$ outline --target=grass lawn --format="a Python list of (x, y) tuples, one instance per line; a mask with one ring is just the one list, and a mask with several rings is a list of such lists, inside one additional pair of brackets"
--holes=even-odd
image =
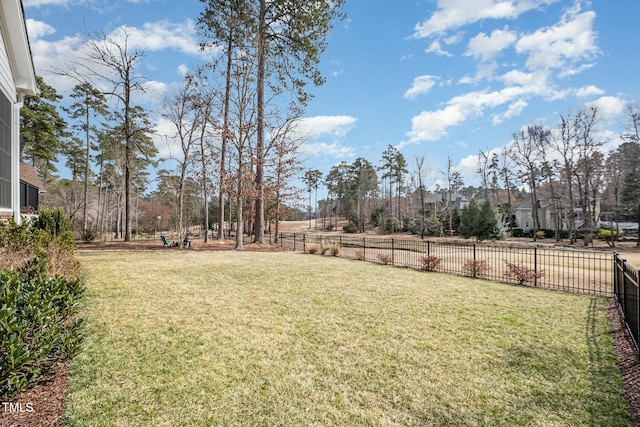
[(156, 251), (152, 252), (87, 252), (78, 254), (88, 278), (84, 312), (86, 321), (84, 349), (72, 364), (66, 421), (71, 425), (177, 426), (330, 425), (627, 426), (631, 419), (621, 392), (622, 383), (606, 313), (606, 300), (552, 292), (322, 256), (281, 253)]

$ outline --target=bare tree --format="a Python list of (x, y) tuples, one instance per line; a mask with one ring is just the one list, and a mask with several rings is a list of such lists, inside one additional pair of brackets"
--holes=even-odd
[(163, 115), (175, 126), (175, 134), (169, 137), (178, 141), (180, 151), (179, 156), (172, 156), (178, 165), (179, 173), (177, 187), (177, 201), (178, 235), (181, 241), (186, 233), (184, 229), (184, 189), (188, 171), (193, 161), (193, 153), (204, 118), (199, 107), (198, 90), (198, 81), (191, 75), (187, 74), (182, 85), (173, 97), (165, 101), (164, 111)]
[(457, 172), (452, 160), (449, 156), (447, 159), (447, 168), (445, 173), (445, 177), (447, 182), (447, 210), (449, 226), (449, 235), (452, 236), (453, 234), (453, 220), (452, 199), (452, 195), (458, 192), (463, 185), (463, 181), (462, 176), (458, 170)]
[(417, 188), (419, 193), (420, 201), (421, 227), (420, 226), (421, 239), (424, 239), (426, 226), (426, 211), (425, 196), (426, 190), (425, 181), (429, 173), (429, 165), (425, 163), (425, 155), (415, 156), (414, 161), (414, 172), (413, 176), (415, 181), (417, 184)]
[(551, 147), (551, 131), (543, 131), (546, 133), (536, 140), (541, 164), (540, 169), (542, 179), (546, 179), (550, 194), (551, 213), (553, 214), (554, 232), (555, 241), (561, 241), (561, 232), (563, 221), (562, 193), (558, 187), (556, 179), (559, 167), (558, 160), (551, 158), (552, 150), (548, 149)]
[(537, 232), (540, 228), (539, 211), (539, 201), (537, 192), (537, 188), (541, 179), (539, 168), (540, 153), (539, 150), (541, 140), (548, 137), (548, 131), (545, 131), (540, 125), (528, 126), (526, 130), (522, 130), (513, 134), (513, 140), (511, 153), (513, 161), (517, 164), (520, 169), (520, 178), (523, 183), (527, 185), (531, 195), (533, 230), (533, 241), (537, 240)]
[(551, 134), (551, 146), (560, 154), (562, 165), (562, 175), (566, 182), (566, 197), (568, 201), (567, 206), (563, 205), (562, 209), (568, 221), (570, 244), (575, 243), (576, 221), (574, 194), (574, 180), (576, 145), (576, 119), (569, 115), (565, 116), (561, 115), (558, 131)]
[[(297, 124), (301, 116), (301, 110), (294, 109), (288, 110), (288, 117), (283, 118), (273, 117), (272, 122), (272, 127), (270, 131), (271, 138), (266, 150), (267, 154), (266, 187), (268, 192), (273, 198), (273, 209), (269, 219), (275, 222), (275, 244), (279, 241), (279, 229), (282, 216), (282, 204), (285, 200), (297, 197), (297, 190), (290, 185), (291, 178), (298, 175), (302, 169), (297, 158), (297, 150), (306, 138), (306, 135), (299, 135), (296, 131)], [(313, 175), (310, 189), (317, 188), (318, 183), (315, 179), (318, 172), (321, 180), (322, 174), (317, 170)]]
[(595, 185), (600, 182), (597, 179), (598, 169), (601, 163), (598, 158), (599, 148), (605, 144), (603, 140), (596, 139), (596, 128), (598, 121), (598, 112), (597, 108), (593, 107), (586, 111), (582, 111), (576, 115), (575, 126), (576, 148), (578, 155), (578, 159), (574, 173), (576, 180), (583, 217), (585, 229), (593, 229), (596, 220), (595, 215), (596, 195), (599, 189)]
[(120, 116), (122, 120), (120, 129), (125, 148), (124, 159), (125, 228), (124, 241), (130, 241), (132, 224), (131, 207), (132, 202), (131, 193), (132, 168), (135, 152), (139, 150), (146, 158), (156, 150), (150, 150), (148, 146), (142, 147), (140, 142), (147, 139), (141, 137), (141, 133), (147, 134), (151, 132), (144, 110), (134, 105), (133, 94), (144, 91), (142, 84), (147, 78), (136, 71), (145, 55), (145, 50), (131, 47), (129, 43), (130, 34), (122, 27), (119, 39), (101, 33), (90, 37), (88, 50), (83, 61), (72, 65), (74, 69), (70, 72), (81, 81), (87, 81), (97, 87), (104, 88), (103, 92), (106, 96), (114, 98), (122, 112)]

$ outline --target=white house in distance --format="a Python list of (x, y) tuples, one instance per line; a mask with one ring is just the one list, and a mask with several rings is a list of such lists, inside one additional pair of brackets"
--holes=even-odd
[(28, 95), (35, 95), (37, 91), (37, 84), (25, 21), (23, 5), (21, 0), (0, 0), (0, 219), (13, 216), (16, 221), (20, 223), (20, 110), (23, 104), (23, 96)]
[[(576, 193), (574, 196), (573, 207), (571, 207), (568, 199), (561, 194), (556, 194), (555, 200), (550, 192), (546, 192), (538, 195), (537, 206), (540, 225), (540, 229), (556, 230), (556, 225), (559, 230), (569, 230), (569, 224), (568, 215), (573, 214), (576, 229), (580, 229), (583, 225), (585, 221), (583, 217), (579, 197)], [(533, 214), (532, 201), (529, 200), (515, 209), (516, 223), (523, 231), (527, 232), (533, 229)], [(593, 211), (592, 214), (596, 221), (600, 218), (600, 197), (597, 197), (592, 207)]]

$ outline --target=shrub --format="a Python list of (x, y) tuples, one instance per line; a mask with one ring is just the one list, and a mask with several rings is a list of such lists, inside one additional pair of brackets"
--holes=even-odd
[(324, 246), (326, 245), (321, 244), (320, 250), (320, 254), (323, 255), (325, 255), (330, 248), (329, 246)]
[(57, 235), (52, 235), (47, 231), (37, 228), (35, 224), (30, 222), (24, 222), (18, 225), (11, 217), (7, 223), (0, 223), (0, 270), (11, 267), (20, 268), (42, 251), (46, 251), (47, 265), (47, 275), (57, 274), (69, 278), (79, 275), (79, 263), (74, 259), (75, 245), (71, 231), (65, 231)]
[(438, 217), (434, 216), (433, 216), (427, 220), (427, 232), (435, 236), (441, 237), (444, 236), (444, 226), (443, 224)]
[(442, 259), (436, 256), (432, 255), (425, 255), (421, 257), (422, 269), (426, 271), (435, 271), (441, 263)]
[(72, 220), (64, 212), (61, 208), (52, 209), (44, 208), (39, 208), (37, 216), (34, 221), (34, 224), (36, 228), (46, 231), (51, 236), (57, 236), (67, 232), (72, 232)]
[(349, 222), (343, 226), (343, 231), (347, 233), (356, 233), (358, 232), (358, 228), (356, 224), (352, 222)]
[(546, 234), (544, 230), (540, 230), (536, 232), (536, 238), (539, 239), (544, 239), (546, 236)]
[(82, 240), (86, 243), (90, 243), (94, 241), (96, 239), (97, 235), (98, 234), (96, 230), (87, 229), (87, 230), (82, 232), (81, 236)]
[(19, 269), (9, 268), (0, 272), (0, 284), (3, 290), (1, 297), (0, 324), (4, 330), (0, 337), (0, 396), (11, 397), (36, 383), (58, 363), (76, 354), (80, 341), (79, 327), (81, 322), (76, 316), (78, 309), (78, 304), (84, 289), (79, 278), (69, 279), (58, 275), (47, 276), (49, 261), (43, 251)]
[(525, 237), (524, 230), (521, 228), (513, 228), (512, 231), (512, 237), (516, 238), (521, 237)]
[(332, 256), (339, 256), (341, 251), (341, 248), (339, 244), (335, 243), (333, 243), (329, 249)]
[(490, 266), (486, 260), (466, 260), (463, 266), (463, 272), (466, 276), (473, 277), (480, 277), (486, 274), (490, 270)]
[(508, 278), (516, 281), (519, 285), (523, 285), (529, 283), (535, 283), (536, 280), (542, 278), (544, 275), (544, 271), (537, 272), (534, 270), (521, 264), (512, 263), (508, 261), (505, 261), (506, 268), (505, 269), (504, 276)]
[(365, 253), (361, 250), (357, 250), (355, 253), (355, 258), (359, 260), (365, 260)]
[(383, 253), (379, 253), (378, 252), (377, 257), (384, 265), (386, 265), (392, 262), (392, 256), (388, 254)]
[(605, 229), (601, 229), (598, 233), (599, 237), (606, 241), (618, 240), (622, 237), (624, 233), (621, 231), (617, 230)]
[(319, 246), (314, 244), (315, 245), (309, 245), (307, 249), (308, 253), (311, 254), (316, 254), (319, 250), (320, 249)]
[(60, 210), (49, 215), (45, 209), (45, 214), (38, 220), (18, 224), (12, 219), (0, 225), (0, 293), (0, 395), (10, 397), (36, 383), (51, 367), (75, 353), (80, 339), (78, 331), (79, 322), (76, 318), (77, 304), (83, 290), (79, 277), (79, 264), (74, 257), (75, 246), (69, 222), (62, 218)]

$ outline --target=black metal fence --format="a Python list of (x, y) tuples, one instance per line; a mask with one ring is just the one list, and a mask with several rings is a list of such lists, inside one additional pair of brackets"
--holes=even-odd
[(279, 243), (282, 247), (297, 252), (309, 252), (411, 268), (517, 284), (590, 295), (610, 297), (614, 295), (614, 253), (539, 246), (533, 247), (509, 246), (487, 243), (455, 243), (371, 237), (293, 233), (281, 233)]
[(614, 259), (615, 270), (614, 277), (614, 292), (627, 329), (633, 340), (637, 352), (640, 351), (639, 343), (640, 341), (640, 304), (639, 279), (639, 271), (628, 263), (617, 254), (615, 254)]

